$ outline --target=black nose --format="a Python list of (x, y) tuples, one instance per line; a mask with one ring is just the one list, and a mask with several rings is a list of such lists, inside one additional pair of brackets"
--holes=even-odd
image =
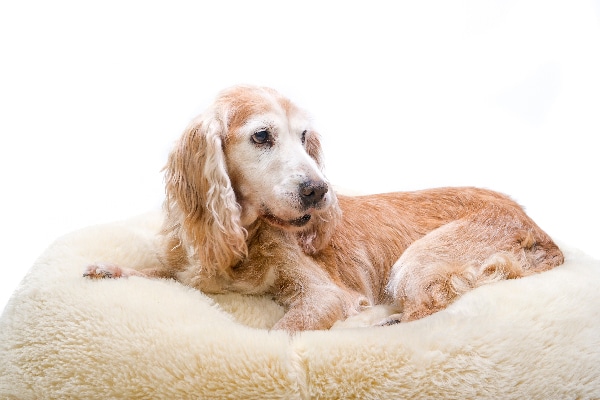
[(309, 180), (304, 182), (299, 185), (299, 191), (300, 197), (302, 204), (305, 208), (317, 207), (319, 203), (324, 197), (328, 190), (328, 187), (326, 183), (322, 181), (317, 181)]

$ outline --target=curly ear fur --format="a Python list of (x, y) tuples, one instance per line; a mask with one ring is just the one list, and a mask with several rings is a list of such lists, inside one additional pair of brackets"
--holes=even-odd
[[(330, 186), (332, 204), (330, 204), (326, 211), (317, 214), (314, 221), (309, 229), (298, 234), (298, 241), (304, 252), (308, 254), (314, 254), (325, 247), (329, 242), (331, 236), (337, 227), (342, 217), (342, 212), (339, 206), (336, 195)], [(321, 170), (324, 171), (324, 158), (319, 134), (315, 132), (310, 132), (306, 139), (305, 148), (310, 157), (314, 159)]]
[(237, 202), (227, 171), (222, 145), (222, 140), (226, 125), (210, 112), (207, 117), (202, 116), (194, 121), (186, 130), (178, 143), (170, 154), (165, 169), (166, 198), (165, 205), (167, 216), (165, 231), (173, 239), (179, 239), (178, 244), (190, 249), (200, 262), (200, 266), (210, 273), (227, 268), (237, 260), (247, 255), (246, 231), (240, 224), (240, 206)]

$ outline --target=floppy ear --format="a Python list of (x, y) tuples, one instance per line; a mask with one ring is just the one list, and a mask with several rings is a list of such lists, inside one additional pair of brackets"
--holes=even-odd
[(223, 270), (247, 254), (246, 232), (240, 223), (240, 206), (237, 202), (228, 174), (222, 147), (225, 125), (215, 117), (208, 116), (197, 119), (188, 127), (169, 156), (165, 171), (167, 224), (172, 225), (165, 228), (173, 235), (179, 236), (180, 244), (192, 249), (199, 260), (202, 268), (214, 273), (216, 269)]
[[(336, 195), (333, 191), (333, 187), (329, 186), (331, 203), (325, 210), (318, 213), (314, 216), (314, 221), (308, 229), (298, 234), (298, 241), (304, 252), (308, 254), (313, 254), (324, 248), (328, 244), (331, 237), (341, 219), (342, 213), (338, 203)], [(324, 171), (324, 158), (319, 134), (313, 131), (307, 132), (305, 147), (308, 154), (314, 159), (321, 170)]]

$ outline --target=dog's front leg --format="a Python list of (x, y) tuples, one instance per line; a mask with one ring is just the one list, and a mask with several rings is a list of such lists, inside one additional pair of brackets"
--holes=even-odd
[(125, 278), (133, 276), (152, 278), (174, 278), (173, 272), (167, 269), (161, 267), (138, 270), (130, 268), (121, 267), (114, 264), (107, 264), (95, 263), (86, 267), (83, 273), (83, 277), (91, 279), (105, 279), (110, 278), (114, 279), (121, 278)]
[(307, 330), (321, 330), (328, 329), (337, 321), (345, 318), (344, 305), (340, 295), (327, 290), (315, 290), (315, 288), (304, 288), (305, 292), (298, 295), (287, 307), (287, 311), (283, 317), (276, 323), (273, 329), (284, 330), (291, 332)]
[(275, 299), (287, 309), (286, 314), (275, 325), (272, 329), (280, 329), (292, 332), (307, 330), (318, 330), (329, 329), (335, 322), (346, 318), (357, 313), (372, 304), (365, 296), (350, 290), (340, 284), (336, 284), (329, 275), (316, 263), (310, 259), (304, 262), (287, 269), (280, 271), (273, 294)]

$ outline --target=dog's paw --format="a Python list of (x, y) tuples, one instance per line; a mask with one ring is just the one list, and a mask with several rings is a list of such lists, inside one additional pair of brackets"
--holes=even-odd
[(396, 314), (391, 315), (375, 324), (375, 326), (389, 326), (398, 324), (402, 322), (403, 313), (398, 313)]
[(83, 273), (83, 277), (91, 279), (96, 279), (119, 278), (129, 276), (124, 273), (123, 269), (119, 267), (114, 265), (98, 264), (92, 264), (87, 267)]
[(398, 314), (399, 310), (395, 307), (387, 305), (375, 305), (364, 309), (363, 311), (355, 315), (348, 317), (346, 320), (338, 321), (333, 325), (332, 329), (340, 329), (365, 327), (382, 326), (391, 325), (397, 323), (392, 321), (397, 317), (398, 321), (402, 314)]

